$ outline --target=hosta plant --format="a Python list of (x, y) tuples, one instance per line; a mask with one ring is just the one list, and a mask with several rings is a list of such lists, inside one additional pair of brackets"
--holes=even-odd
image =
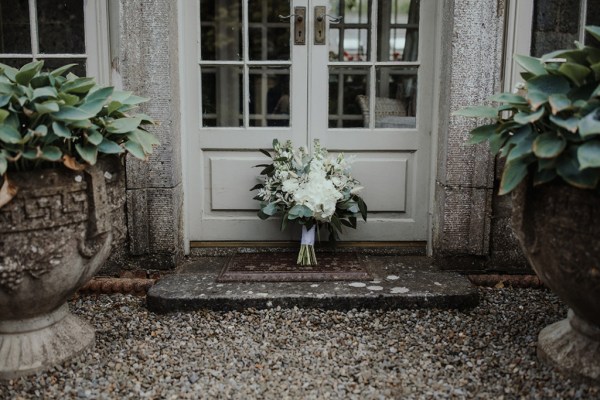
[(43, 61), (34, 61), (18, 69), (0, 63), (0, 175), (3, 181), (0, 206), (9, 201), (10, 171), (25, 171), (56, 166), (61, 164), (70, 169), (81, 170), (96, 163), (99, 157), (129, 153), (140, 159), (145, 159), (158, 142), (154, 135), (145, 130), (143, 126), (154, 123), (147, 115), (131, 113), (139, 104), (148, 100), (128, 92), (116, 90), (112, 87), (99, 87), (93, 78), (77, 76), (67, 71), (75, 64), (66, 65), (50, 72), (43, 71)]
[[(491, 151), (506, 158), (500, 186), (500, 194), (510, 193), (529, 173), (533, 174), (533, 184), (537, 185), (560, 179), (578, 188), (598, 190), (600, 183), (600, 48), (596, 45), (584, 45), (577, 43), (575, 49), (554, 51), (539, 58), (524, 56), (514, 56), (525, 71), (522, 75), (525, 85), (516, 93), (500, 93), (489, 98), (499, 106), (477, 106), (464, 108), (454, 114), (462, 116), (491, 119), (491, 123), (479, 126), (471, 131), (470, 143), (489, 142)], [(600, 27), (590, 26), (585, 29), (596, 39), (600, 40)]]

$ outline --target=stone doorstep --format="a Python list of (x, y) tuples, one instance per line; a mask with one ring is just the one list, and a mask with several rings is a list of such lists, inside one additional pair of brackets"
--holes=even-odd
[(228, 257), (205, 257), (181, 267), (173, 274), (164, 277), (151, 287), (147, 295), (147, 306), (152, 311), (160, 313), (206, 309), (222, 311), (250, 308), (262, 309), (277, 307), (288, 308), (297, 307), (345, 310), (365, 308), (377, 309), (424, 308), (468, 308), (476, 306), (479, 300), (478, 291), (465, 276), (453, 272), (441, 271), (433, 266), (430, 257), (387, 256), (361, 256), (373, 278), (365, 281), (297, 282), (216, 283), (216, 279)]

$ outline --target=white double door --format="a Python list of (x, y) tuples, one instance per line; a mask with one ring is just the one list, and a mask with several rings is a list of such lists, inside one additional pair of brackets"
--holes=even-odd
[(268, 161), (257, 149), (270, 149), (274, 138), (310, 148), (315, 138), (331, 152), (354, 155), (353, 172), (365, 188), (363, 194), (369, 209), (369, 219), (356, 230), (346, 229), (341, 240), (359, 241), (422, 241), (427, 239), (430, 174), (430, 151), (433, 102), (433, 64), (436, 0), (186, 0), (180, 2), (183, 58), (184, 161), (185, 225), (189, 241), (255, 241), (286, 240), (299, 237), (293, 224), (281, 233), (279, 221), (262, 221), (255, 215), (258, 205), (249, 189), (257, 183), (258, 168), (252, 166)]

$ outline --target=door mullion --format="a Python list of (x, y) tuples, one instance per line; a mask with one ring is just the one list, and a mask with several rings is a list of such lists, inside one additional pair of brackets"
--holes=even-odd
[(248, 65), (249, 55), (249, 45), (248, 8), (248, 0), (243, 0), (242, 5), (242, 49), (244, 66), (243, 67), (243, 108), (242, 106), (243, 114), (243, 126), (247, 129), (249, 126), (249, 102), (250, 98), (249, 87), (249, 69)]

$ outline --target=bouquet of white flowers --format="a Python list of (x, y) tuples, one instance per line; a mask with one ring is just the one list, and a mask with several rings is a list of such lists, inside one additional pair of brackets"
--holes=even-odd
[(302, 225), (302, 239), (300, 252), (298, 258), (298, 265), (317, 265), (314, 250), (314, 234), (322, 226), (327, 226), (329, 233), (329, 239), (334, 241), (339, 239), (338, 232), (342, 232), (342, 225), (356, 229), (359, 214), (366, 222), (367, 216), (367, 207), (364, 201), (358, 194), (362, 188), (359, 182), (350, 175), (350, 163), (341, 153), (335, 158), (329, 158), (326, 150), (320, 146), (319, 141), (315, 140), (314, 153), (311, 157), (305, 148), (294, 149), (290, 140), (281, 145), (276, 138), (273, 142), (274, 155), (265, 150), (260, 151), (273, 160), (273, 164), (261, 164), (256, 167), (264, 167), (260, 174), (264, 176), (263, 182), (255, 186), (250, 190), (260, 190), (254, 199), (262, 201), (258, 215), (262, 220), (279, 214), (282, 218), (281, 229), (284, 230), (290, 220)]

